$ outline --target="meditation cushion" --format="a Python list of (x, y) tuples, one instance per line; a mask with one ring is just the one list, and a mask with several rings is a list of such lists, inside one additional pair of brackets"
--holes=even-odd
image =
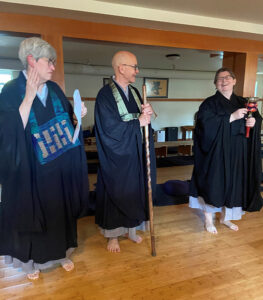
[(165, 193), (172, 196), (181, 196), (188, 195), (189, 193), (189, 181), (171, 180), (164, 182), (163, 186), (162, 186)]

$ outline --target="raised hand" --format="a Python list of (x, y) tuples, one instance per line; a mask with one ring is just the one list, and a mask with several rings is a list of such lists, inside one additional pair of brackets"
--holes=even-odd
[(27, 124), (31, 108), (37, 92), (40, 85), (40, 78), (36, 69), (29, 66), (27, 74), (27, 76), (26, 91), (25, 96), (19, 108), (19, 110), (24, 127), (25, 128)]
[(28, 69), (27, 76), (26, 90), (25, 99), (26, 100), (30, 102), (33, 102), (37, 93), (38, 89), (40, 85), (40, 78), (37, 70), (36, 69), (36, 68), (29, 67)]

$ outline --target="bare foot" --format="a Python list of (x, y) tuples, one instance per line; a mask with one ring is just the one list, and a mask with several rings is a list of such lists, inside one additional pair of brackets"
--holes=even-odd
[(209, 233), (216, 234), (218, 233), (216, 227), (215, 228), (214, 224), (205, 224), (205, 228)]
[(39, 270), (35, 270), (35, 272), (27, 274), (27, 278), (31, 280), (35, 280), (39, 279), (39, 275), (40, 271)]
[(226, 221), (220, 220), (220, 223), (225, 225), (231, 229), (231, 230), (238, 231), (239, 229), (239, 227), (235, 224), (230, 221)]
[(71, 260), (67, 259), (68, 260), (64, 263), (62, 263), (62, 266), (64, 269), (65, 270), (68, 272), (73, 270), (74, 268), (74, 264)]
[(116, 253), (120, 252), (120, 248), (118, 240), (118, 238), (109, 238), (108, 241), (107, 250), (110, 252)]
[(133, 235), (125, 234), (126, 237), (132, 241), (139, 244), (140, 243), (142, 242), (143, 238), (141, 236), (134, 234), (136, 235)]
[(218, 233), (216, 228), (213, 223), (213, 217), (212, 213), (210, 213), (204, 212), (205, 218), (205, 228), (209, 233), (216, 234)]

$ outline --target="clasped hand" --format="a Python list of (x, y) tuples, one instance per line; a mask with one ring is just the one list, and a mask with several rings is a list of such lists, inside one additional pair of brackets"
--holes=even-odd
[[(81, 118), (83, 118), (87, 113), (87, 109), (83, 101), (81, 101)], [(76, 125), (78, 121), (77, 122), (77, 118), (75, 114), (73, 114), (73, 121), (74, 125)]]
[(81, 103), (81, 118), (83, 118), (87, 113), (87, 109), (83, 101)]
[[(244, 118), (247, 114), (248, 112), (247, 108), (241, 108), (237, 110), (231, 114), (230, 118), (230, 122), (232, 122), (236, 120)], [(250, 118), (246, 118), (246, 126), (249, 127), (254, 127), (256, 121), (254, 117), (248, 117)]]
[(232, 122), (236, 120), (244, 118), (244, 117), (247, 113), (249, 111), (245, 108), (241, 108), (237, 110), (231, 114), (230, 118), (230, 122)]
[(150, 116), (153, 114), (153, 110), (151, 104), (147, 103), (148, 104), (143, 104), (141, 105), (142, 109), (142, 113), (146, 115), (150, 115)]
[(148, 103), (143, 105), (142, 106), (142, 113), (139, 118), (140, 126), (143, 127), (148, 125), (149, 123), (150, 125), (151, 117), (152, 113), (153, 115), (153, 110), (151, 105)]
[(254, 127), (256, 121), (254, 117), (250, 117), (246, 119), (246, 127)]

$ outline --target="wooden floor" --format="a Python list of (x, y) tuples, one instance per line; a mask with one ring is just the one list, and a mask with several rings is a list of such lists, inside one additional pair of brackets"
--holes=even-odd
[[(217, 223), (218, 235), (214, 236), (204, 231), (202, 219), (198, 212), (190, 209), (186, 205), (154, 207), (155, 227), (157, 242), (157, 257), (150, 257), (150, 242), (148, 233), (143, 234), (144, 240), (140, 246), (128, 240), (121, 240), (121, 253), (116, 254), (108, 253), (105, 249), (106, 244), (105, 240), (99, 233), (95, 225), (93, 217), (82, 218), (79, 222), (79, 247), (72, 257), (76, 269), (68, 274), (60, 267), (41, 273), (39, 281), (29, 282), (21, 271), (13, 269), (0, 261), (0, 299), (37, 299), (104, 300), (170, 300), (191, 299), (195, 300), (224, 299), (252, 300), (263, 299), (263, 212), (247, 214), (238, 223), (240, 231), (234, 232)], [(158, 169), (158, 183), (162, 182), (168, 179), (190, 179), (191, 166)], [(95, 177), (90, 176), (91, 184), (95, 182)]]

